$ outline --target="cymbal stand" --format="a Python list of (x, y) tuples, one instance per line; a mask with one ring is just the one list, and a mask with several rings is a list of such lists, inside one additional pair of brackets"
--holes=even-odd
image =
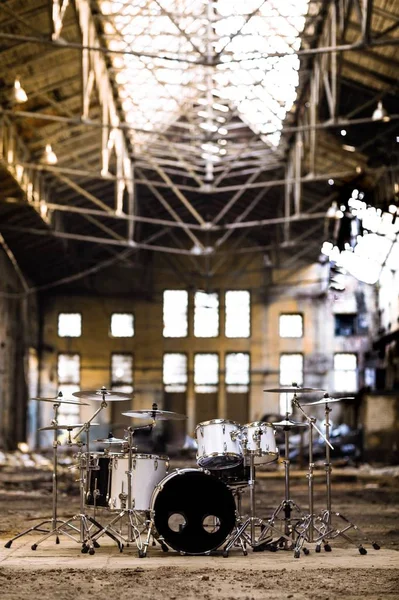
[[(293, 510), (302, 518), (303, 514), (297, 503), (290, 498), (290, 470), (289, 447), (289, 435), (290, 427), (288, 426), (283, 427), (285, 445), (283, 465), (284, 465), (284, 470), (285, 490), (284, 499), (274, 511), (271, 517), (268, 521), (270, 525), (274, 525), (280, 514), (284, 513), (284, 533), (287, 538), (282, 538), (275, 543), (284, 550), (291, 550), (294, 541), (292, 537), (293, 533), (292, 516)], [(290, 413), (287, 411), (285, 418), (288, 422)], [(288, 539), (290, 543), (288, 544)]]
[(308, 482), (308, 491), (309, 513), (302, 518), (300, 522), (296, 525), (295, 530), (298, 535), (295, 545), (294, 552), (294, 557), (299, 559), (301, 548), (305, 554), (309, 554), (309, 550), (304, 545), (305, 542), (314, 542), (314, 535), (316, 530), (320, 536), (321, 532), (319, 520), (314, 513), (314, 472), (313, 451), (313, 430), (315, 429), (324, 440), (328, 449), (334, 449), (330, 442), (315, 424), (316, 419), (307, 415), (302, 408), (297, 397), (295, 395), (292, 401), (294, 407), (298, 408), (309, 424), (309, 447), (308, 451), (309, 455), (308, 472), (307, 476)]
[[(271, 531), (275, 532), (286, 541), (292, 542), (291, 538), (282, 533), (269, 522), (262, 519), (256, 516), (256, 502), (254, 452), (247, 452), (247, 457), (249, 454), (250, 470), (250, 477), (248, 483), (250, 499), (250, 516), (243, 522), (239, 522), (236, 531), (230, 538), (223, 550), (223, 556), (227, 558), (231, 548), (238, 542), (241, 546), (244, 556), (246, 553), (245, 547), (247, 543), (254, 549), (259, 546), (269, 545), (274, 546), (272, 542)], [(256, 539), (256, 529), (258, 526), (261, 530), (260, 535)], [(246, 455), (245, 440), (243, 441), (244, 451)], [(249, 535), (245, 530), (250, 529)]]
[[(346, 532), (353, 529), (361, 535), (363, 539), (367, 542), (376, 550), (380, 549), (379, 544), (369, 539), (361, 529), (346, 517), (339, 512), (332, 512), (332, 489), (331, 480), (332, 468), (330, 454), (330, 444), (326, 444), (326, 460), (325, 464), (326, 480), (326, 509), (322, 510), (318, 520), (321, 525), (321, 535), (314, 540), (316, 544), (315, 551), (320, 552), (322, 542), (326, 551), (331, 551), (331, 547), (326, 540), (330, 539), (334, 539), (340, 536), (346, 540), (357, 546), (360, 554), (365, 555), (367, 551), (362, 544), (358, 544), (347, 535)], [(325, 419), (326, 439), (330, 441), (330, 419), (329, 417), (331, 410), (327, 400), (325, 403)], [(342, 529), (338, 529), (333, 526), (332, 522), (333, 516), (340, 518), (347, 525)], [(324, 398), (329, 398), (327, 393)]]
[[(78, 431), (74, 436), (75, 441), (84, 430), (86, 437), (86, 452), (79, 452), (78, 456), (80, 475), (79, 479), (80, 493), (80, 502), (79, 513), (70, 518), (69, 520), (63, 523), (56, 529), (54, 533), (59, 534), (66, 534), (64, 527), (71, 527), (71, 524), (78, 520), (80, 524), (80, 529), (73, 528), (80, 533), (79, 540), (73, 539), (82, 545), (82, 553), (94, 554), (96, 546), (92, 540), (91, 529), (92, 525), (96, 526), (98, 529), (102, 529), (102, 525), (86, 513), (85, 506), (85, 502), (87, 491), (88, 474), (90, 466), (90, 425), (93, 420), (107, 405), (105, 398), (105, 393), (103, 393), (101, 405), (90, 418)], [(45, 541), (53, 532), (50, 532), (40, 538), (38, 542), (31, 546), (32, 550), (36, 550), (38, 545)], [(120, 547), (120, 541), (110, 534), (109, 535)], [(80, 449), (84, 444), (80, 440), (77, 442)]]
[[(123, 541), (128, 546), (132, 541), (136, 545), (140, 559), (146, 555), (145, 543), (141, 538), (141, 533), (138, 525), (143, 524), (147, 529), (147, 518), (140, 519), (140, 512), (135, 510), (133, 506), (132, 489), (133, 484), (132, 480), (133, 472), (133, 438), (135, 431), (152, 429), (155, 425), (155, 419), (152, 424), (141, 427), (134, 428), (130, 427), (127, 428), (128, 436), (128, 456), (127, 483), (127, 493), (121, 492), (119, 495), (122, 507), (119, 513), (106, 525), (99, 530), (91, 539), (95, 543), (104, 534), (113, 535), (117, 536), (119, 540), (120, 551), (123, 551)], [(123, 519), (127, 515), (128, 519), (127, 528), (127, 538), (123, 537), (121, 529), (117, 531), (114, 526)]]
[[(53, 457), (52, 490), (52, 515), (51, 519), (47, 519), (32, 527), (20, 533), (15, 536), (5, 544), (5, 548), (10, 548), (13, 541), (33, 531), (37, 531), (43, 533), (48, 533), (47, 538), (52, 535), (56, 535), (56, 544), (60, 544), (59, 533), (62, 533), (74, 539), (68, 532), (64, 531), (60, 532), (57, 526), (58, 524), (65, 525), (66, 521), (59, 519), (57, 515), (58, 493), (58, 447), (60, 443), (56, 436), (58, 431), (55, 427), (54, 431), (53, 442)], [(56, 426), (58, 423), (58, 411), (60, 404), (56, 399), (53, 405), (54, 415), (51, 424)], [(49, 530), (41, 528), (46, 524), (51, 524)], [(63, 394), (59, 391), (57, 399), (62, 400)], [(71, 428), (67, 430), (69, 438), (68, 442), (69, 444)], [(79, 531), (74, 526), (69, 525), (70, 528)]]

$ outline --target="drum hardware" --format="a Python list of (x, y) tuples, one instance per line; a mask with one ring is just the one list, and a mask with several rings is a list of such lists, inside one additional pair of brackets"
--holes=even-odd
[[(101, 390), (74, 392), (72, 395), (76, 397), (101, 401), (101, 405), (85, 423), (81, 425), (73, 438), (76, 442), (79, 448), (79, 452), (77, 456), (79, 467), (79, 477), (80, 505), (79, 512), (56, 528), (54, 532), (50, 532), (41, 537), (36, 544), (32, 545), (32, 550), (36, 550), (38, 545), (44, 541), (53, 533), (57, 534), (69, 534), (63, 529), (67, 527), (72, 527), (80, 533), (79, 541), (82, 545), (82, 553), (94, 554), (97, 544), (92, 538), (91, 528), (94, 526), (99, 530), (103, 529), (102, 525), (96, 521), (94, 517), (88, 515), (85, 509), (85, 503), (89, 490), (90, 450), (90, 428), (95, 418), (101, 411), (107, 407), (107, 400), (116, 401), (125, 399), (126, 394), (114, 393), (102, 386)], [(112, 533), (108, 533), (109, 537), (121, 547), (120, 542)], [(85, 444), (78, 438), (84, 431), (86, 439)], [(75, 521), (79, 521), (79, 529), (72, 525)], [(86, 445), (86, 453), (82, 452), (82, 445)]]
[(80, 391), (72, 393), (73, 396), (76, 397), (99, 402), (103, 403), (113, 401), (123, 401), (131, 399), (134, 397), (134, 395), (120, 392), (116, 392), (112, 390), (108, 390), (104, 385), (98, 390)]
[[(15, 536), (5, 544), (5, 548), (10, 548), (13, 541), (33, 531), (37, 531), (42, 533), (46, 533), (46, 539), (52, 535), (56, 535), (56, 544), (60, 544), (59, 534), (61, 533), (75, 540), (75, 538), (67, 531), (61, 530), (58, 525), (67, 526), (71, 529), (78, 532), (79, 530), (71, 524), (63, 520), (58, 518), (57, 512), (58, 498), (58, 446), (61, 444), (57, 438), (57, 432), (62, 429), (68, 430), (68, 438), (67, 445), (71, 444), (71, 430), (81, 425), (58, 425), (58, 411), (61, 404), (82, 404), (82, 403), (65, 400), (61, 391), (55, 398), (32, 398), (35, 400), (49, 402), (53, 402), (53, 407), (54, 415), (50, 426), (41, 428), (38, 430), (52, 430), (54, 433), (53, 441), (52, 488), (52, 515), (51, 519), (47, 519), (32, 527), (20, 533)], [(43, 528), (45, 524), (49, 524), (49, 530)]]
[[(248, 482), (250, 499), (250, 515), (243, 523), (242, 518), (239, 514), (236, 526), (236, 531), (231, 535), (229, 540), (223, 550), (223, 557), (228, 557), (230, 549), (239, 542), (244, 550), (247, 544), (254, 549), (262, 547), (262, 549), (270, 545), (274, 550), (274, 543), (271, 533), (274, 532), (279, 535), (279, 539), (283, 538), (290, 542), (293, 540), (279, 531), (273, 524), (262, 519), (256, 516), (256, 484), (255, 473), (254, 452), (248, 451), (249, 455), (250, 478)], [(256, 528), (260, 528), (260, 535), (256, 538)], [(245, 530), (250, 529), (249, 536)]]
[[(332, 482), (331, 480), (332, 470), (330, 448), (330, 416), (331, 409), (329, 405), (334, 402), (354, 399), (353, 397), (341, 398), (332, 398), (326, 393), (323, 399), (315, 402), (304, 404), (306, 406), (325, 404), (326, 456), (325, 464), (326, 480), (326, 509), (322, 510), (319, 516), (311, 518), (312, 512), (308, 516), (307, 521), (304, 525), (304, 530), (298, 538), (296, 549), (296, 555), (300, 552), (301, 546), (305, 539), (310, 538), (315, 524), (319, 534), (315, 540), (309, 539), (309, 541), (314, 541), (316, 545), (315, 551), (320, 553), (322, 542), (326, 551), (331, 551), (331, 547), (327, 540), (335, 539), (340, 536), (357, 547), (361, 555), (367, 554), (367, 549), (361, 544), (357, 544), (353, 539), (348, 536), (346, 532), (353, 529), (359, 533), (366, 542), (367, 542), (376, 550), (380, 550), (380, 545), (374, 541), (370, 540), (359, 527), (339, 512), (332, 511)], [(334, 516), (339, 518), (346, 524), (343, 529), (338, 529), (332, 525), (332, 519)]]
[(298, 383), (293, 382), (291, 386), (286, 386), (277, 388), (267, 389), (262, 390), (265, 392), (280, 393), (294, 393), (292, 394), (301, 393), (308, 393), (318, 391), (326, 391), (323, 389), (318, 388), (302, 387), (297, 384)]
[(195, 430), (195, 435), (198, 447), (197, 456), (197, 464), (204, 469), (214, 470), (234, 467), (242, 463), (243, 459), (241, 444), (240, 426), (237, 422), (221, 419), (215, 419), (198, 424)]

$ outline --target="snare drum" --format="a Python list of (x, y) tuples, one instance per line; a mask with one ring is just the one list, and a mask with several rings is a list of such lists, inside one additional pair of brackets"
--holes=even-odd
[(278, 459), (278, 449), (275, 438), (275, 429), (271, 423), (257, 421), (244, 425), (242, 428), (242, 444), (245, 464), (249, 464), (249, 455), (252, 454), (254, 458), (254, 465), (261, 465), (270, 463)]
[(241, 464), (243, 457), (239, 438), (240, 430), (240, 425), (233, 421), (220, 419), (216, 419), (200, 423), (195, 430), (196, 441), (198, 445), (197, 454), (197, 463), (199, 466), (209, 470), (230, 468)]
[[(139, 511), (146, 511), (150, 509), (151, 496), (156, 486), (165, 476), (168, 470), (169, 460), (168, 456), (160, 456), (148, 454), (134, 454), (132, 462), (131, 480), (132, 484), (132, 507), (127, 507)], [(119, 510), (127, 506), (128, 494), (128, 455), (125, 454), (121, 455), (113, 455), (111, 467), (111, 480), (109, 506), (112, 509)]]

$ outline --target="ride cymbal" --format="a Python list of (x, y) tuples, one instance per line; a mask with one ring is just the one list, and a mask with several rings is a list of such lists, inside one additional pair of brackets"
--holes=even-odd
[[(53, 425), (42, 427), (38, 429), (38, 431), (55, 430), (70, 430), (84, 426), (84, 424), (53, 424)], [(90, 426), (98, 426), (101, 424), (97, 423), (90, 423)]]
[(126, 439), (118, 438), (110, 437), (112, 438), (107, 438), (97, 439), (93, 441), (95, 442), (105, 444), (122, 444), (127, 443), (127, 440)]
[(307, 406), (325, 404), (329, 404), (335, 402), (343, 401), (348, 400), (353, 400), (356, 398), (352, 397), (333, 398), (331, 397), (324, 397), (323, 399), (313, 402), (307, 403), (303, 403), (302, 406)]
[(97, 390), (86, 390), (75, 392), (72, 395), (79, 398), (84, 398), (84, 399), (102, 402), (104, 400), (105, 402), (114, 401), (123, 401), (134, 398), (134, 394), (130, 394), (108, 390), (104, 387)]
[(186, 415), (181, 414), (169, 411), (160, 410), (158, 409), (154, 410), (146, 409), (141, 410), (133, 410), (121, 413), (122, 415), (127, 416), (133, 418), (137, 418), (159, 420), (181, 420), (188, 419)]
[(71, 400), (64, 400), (57, 396), (57, 397), (53, 398), (35, 397), (30, 399), (33, 400), (46, 402), (50, 402), (54, 404), (56, 403), (59, 404), (63, 404), (84, 405), (90, 405), (87, 403)]
[(309, 424), (305, 422), (297, 422), (285, 419), (281, 421), (272, 423), (273, 426), (278, 427), (284, 427), (288, 428), (297, 427), (305, 427)]
[(267, 389), (262, 390), (265, 392), (282, 393), (306, 393), (318, 391), (325, 391), (324, 389), (304, 387), (294, 386), (295, 385), (291, 386), (277, 388)]

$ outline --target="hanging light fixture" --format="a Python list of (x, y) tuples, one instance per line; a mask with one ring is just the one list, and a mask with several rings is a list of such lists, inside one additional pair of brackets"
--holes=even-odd
[(28, 99), (27, 95), (24, 89), (21, 85), (20, 81), (18, 77), (16, 77), (14, 84), (13, 93), (13, 97), (15, 102), (20, 104), (26, 102)]
[(372, 120), (375, 121), (382, 120), (385, 122), (389, 121), (390, 119), (386, 110), (383, 105), (382, 101), (378, 101), (377, 107), (374, 111), (372, 115)]
[(58, 161), (57, 157), (50, 144), (47, 144), (45, 148), (45, 154), (44, 159), (47, 164), (51, 165), (55, 165)]

